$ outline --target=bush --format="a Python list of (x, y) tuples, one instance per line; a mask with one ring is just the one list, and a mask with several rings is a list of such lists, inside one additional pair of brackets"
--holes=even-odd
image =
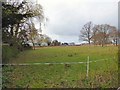
[(16, 48), (15, 47), (11, 47), (6, 45), (3, 45), (2, 48), (2, 63), (6, 63), (10, 61), (9, 60), (12, 58), (15, 58), (20, 51)]
[(28, 44), (23, 44), (24, 51), (25, 50), (26, 50), (33, 49), (31, 48), (33, 47)]
[(32, 47), (28, 44), (24, 44), (23, 46), (15, 47), (16, 46), (3, 45), (2, 48), (2, 63), (8, 63), (11, 58), (13, 58), (17, 57), (18, 53), (20, 53), (22, 51), (32, 49)]

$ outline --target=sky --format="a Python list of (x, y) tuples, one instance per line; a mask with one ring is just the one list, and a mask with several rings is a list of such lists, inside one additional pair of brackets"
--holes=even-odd
[(118, 27), (118, 1), (120, 0), (36, 0), (37, 2), (43, 6), (44, 13), (48, 20), (46, 23), (45, 27), (42, 28), (43, 35), (44, 34), (46, 34), (54, 40), (56, 39), (61, 42), (66, 42), (71, 43), (69, 42), (81, 43), (82, 41), (83, 40), (79, 40), (80, 30), (82, 29), (83, 25), (92, 20), (93, 24), (109, 24)]

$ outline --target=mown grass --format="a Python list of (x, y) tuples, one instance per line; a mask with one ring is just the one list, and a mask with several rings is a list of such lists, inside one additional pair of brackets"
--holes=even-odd
[(95, 62), (90, 63), (89, 77), (86, 77), (86, 63), (82, 64), (66, 64), (58, 65), (60, 64), (54, 65), (55, 64), (44, 65), (40, 65), (20, 66), (4, 66), (3, 69), (3, 87), (11, 87), (34, 88), (78, 88), (76, 87), (83, 88), (108, 88), (117, 87), (118, 85), (118, 57), (118, 48), (113, 46), (102, 47), (98, 46), (73, 46), (69, 47), (47, 47), (41, 48), (34, 50), (30, 50), (20, 53), (18, 57), (11, 60), (10, 61), (9, 63), (30, 63), (49, 62), (82, 62), (80, 61), (86, 62), (88, 56), (90, 57), (90, 61), (92, 61), (100, 59), (104, 59), (108, 58), (108, 60), (101, 61)]

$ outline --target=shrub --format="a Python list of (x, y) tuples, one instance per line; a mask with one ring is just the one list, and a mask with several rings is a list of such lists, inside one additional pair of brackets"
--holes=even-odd
[(25, 49), (23, 50), (27, 50), (32, 49), (32, 48), (33, 47), (28, 44), (23, 44), (23, 46), (21, 46)]
[(18, 53), (20, 53), (22, 51), (32, 49), (32, 47), (28, 44), (23, 44), (25, 45), (21, 45), (17, 47), (18, 46), (14, 47), (16, 46), (3, 45), (2, 48), (2, 63), (8, 63), (11, 58), (13, 58), (17, 57)]
[(7, 45), (3, 45), (2, 48), (2, 63), (6, 63), (12, 58), (16, 57), (19, 52), (20, 52), (17, 48), (8, 46)]

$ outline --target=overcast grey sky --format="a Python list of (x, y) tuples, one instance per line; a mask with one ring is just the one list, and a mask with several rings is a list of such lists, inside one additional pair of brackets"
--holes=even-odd
[(41, 4), (43, 7), (45, 15), (49, 20), (45, 28), (43, 28), (43, 33), (49, 35), (52, 39), (52, 40), (56, 39), (62, 42), (71, 42), (80, 43), (79, 41), (79, 37), (80, 31), (83, 25), (90, 21), (91, 21), (95, 24), (108, 24), (113, 25), (117, 27), (118, 25), (118, 1), (120, 0), (38, 0), (37, 2)]

